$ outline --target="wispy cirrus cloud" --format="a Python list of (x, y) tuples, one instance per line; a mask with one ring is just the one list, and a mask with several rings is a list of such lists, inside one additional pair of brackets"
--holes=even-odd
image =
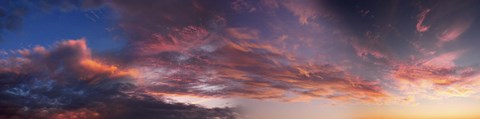
[[(141, 16), (156, 11), (149, 8), (140, 8), (136, 6), (170, 3), (171, 1), (128, 4), (124, 1), (109, 3), (131, 18), (142, 18), (133, 20), (124, 19), (124, 24), (134, 38), (130, 40), (129, 55), (136, 58), (130, 61), (139, 71), (142, 78), (137, 82), (150, 92), (160, 94), (172, 94), (221, 97), (231, 97), (282, 100), (287, 101), (302, 97), (314, 99), (341, 99), (333, 97), (342, 97), (346, 100), (355, 100), (369, 102), (377, 101), (388, 97), (388, 93), (382, 89), (378, 82), (368, 80), (350, 73), (332, 64), (321, 61), (310, 63), (305, 62), (304, 57), (315, 54), (308, 53), (304, 54), (295, 54), (304, 51), (311, 52), (316, 48), (313, 43), (319, 43), (323, 41), (314, 41), (314, 34), (320, 31), (311, 31), (295, 29), (288, 29), (289, 26), (305, 27), (311, 29), (319, 29), (317, 24), (306, 25), (306, 22), (312, 21), (311, 15), (315, 17), (317, 13), (294, 11), (290, 14), (298, 15), (301, 22), (293, 22), (285, 25), (271, 24), (266, 23), (268, 29), (279, 32), (269, 34), (263, 29), (245, 24), (245, 27), (232, 27), (228, 25), (236, 22), (232, 19), (217, 12), (233, 10), (237, 12), (245, 7), (248, 12), (241, 12), (237, 14), (248, 14), (256, 12), (263, 14), (272, 14), (272, 12), (261, 12), (255, 11), (256, 7), (279, 2), (285, 7), (280, 8), (274, 7), (270, 9), (300, 10), (302, 5), (296, 5), (284, 3), (290, 1), (264, 2), (238, 1), (230, 4), (233, 8), (209, 7), (208, 2), (187, 1), (171, 3), (187, 5), (188, 9), (174, 12), (186, 12), (190, 10), (203, 13), (199, 15), (191, 15), (192, 18), (182, 18), (170, 13), (153, 16)], [(193, 22), (187, 21), (181, 21), (189, 19), (204, 19), (206, 20)], [(145, 23), (156, 24), (169, 29), (152, 26)], [(270, 42), (266, 39), (282, 41), (278, 43)], [(305, 44), (309, 47), (300, 48), (299, 44)], [(172, 24), (161, 25), (156, 23), (166, 23), (171, 21)], [(278, 23), (286, 22), (280, 19), (273, 22)], [(318, 8), (308, 8), (307, 10), (313, 11)], [(281, 29), (286, 27), (290, 32)], [(137, 13), (131, 11), (143, 11)]]
[(468, 18), (464, 19), (460, 19), (453, 22), (455, 23), (453, 23), (442, 32), (438, 35), (438, 37), (440, 44), (447, 42), (453, 41), (458, 39), (471, 25), (473, 20), (474, 19)]
[(427, 30), (431, 27), (428, 25), (424, 25), (424, 24), (426, 17), (430, 11), (430, 9), (425, 9), (423, 10), (419, 13), (417, 17), (418, 21), (416, 25), (416, 27), (417, 31), (421, 33), (424, 32), (429, 31)]
[(476, 92), (475, 87), (478, 87), (478, 82), (474, 79), (478, 78), (478, 72), (476, 71), (478, 67), (474, 66), (457, 66), (454, 61), (462, 55), (464, 51), (457, 51), (438, 55), (438, 56), (431, 58), (427, 60), (417, 60), (411, 63), (403, 64), (398, 64), (391, 73), (391, 77), (397, 81), (398, 88), (403, 94), (410, 95), (423, 95), (423, 97), (434, 98), (440, 98), (462, 96), (466, 96), (471, 95)]
[[(312, 98), (327, 98), (341, 96), (348, 97), (353, 100), (371, 101), (376, 99), (373, 97), (388, 97), (386, 93), (374, 82), (370, 82), (354, 76), (331, 65), (303, 64), (289, 58), (273, 45), (254, 43), (242, 38), (237, 37), (237, 34), (232, 34), (234, 39), (228, 37), (210, 36), (204, 39), (209, 39), (214, 38), (223, 40), (211, 40), (210, 43), (192, 47), (189, 49), (177, 51), (161, 51), (154, 55), (147, 55), (137, 59), (140, 63), (153, 64), (157, 64), (160, 66), (154, 67), (145, 65), (144, 69), (149, 82), (156, 82), (148, 87), (153, 91), (164, 93), (176, 93), (188, 95), (219, 96), (222, 97), (237, 97), (263, 99), (276, 99), (289, 100), (293, 97), (286, 95), (292, 93), (297, 96), (304, 96)], [(206, 49), (207, 46), (214, 49)]]

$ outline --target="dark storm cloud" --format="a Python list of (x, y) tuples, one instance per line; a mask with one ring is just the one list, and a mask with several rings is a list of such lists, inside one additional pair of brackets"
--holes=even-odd
[(220, 108), (214, 109), (209, 109), (193, 105), (189, 105), (178, 103), (167, 103), (160, 99), (149, 96), (132, 83), (136, 75), (135, 71), (125, 69), (121, 69), (116, 66), (101, 63), (91, 56), (90, 51), (86, 45), (85, 40), (70, 40), (59, 42), (50, 49), (38, 46), (30, 50), (29, 49), (19, 50), (11, 56), (0, 60), (0, 98), (0, 118), (80, 118), (96, 119), (119, 118), (140, 118), (144, 119), (163, 118), (177, 118), (181, 119), (190, 118), (234, 118), (233, 110)]
[[(309, 53), (302, 54), (300, 49), (313, 50), (318, 47), (312, 43), (323, 43), (323, 41), (313, 39), (327, 33), (323, 33), (315, 21), (329, 17), (326, 12), (317, 12), (316, 5), (312, 5), (307, 9), (302, 10), (302, 6), (317, 2), (296, 3), (289, 1), (278, 1), (279, 7), (268, 7), (271, 9), (262, 9), (271, 12), (259, 11), (260, 7), (269, 6), (275, 3), (263, 1), (237, 1), (233, 2), (203, 1), (154, 1), (142, 2), (120, 1), (106, 2), (122, 14), (121, 23), (132, 38), (127, 49), (126, 59), (130, 59), (128, 62), (140, 70), (139, 85), (144, 86), (150, 93), (226, 97), (236, 97), (260, 99), (277, 99), (287, 101), (293, 101), (298, 99), (325, 98), (344, 96), (343, 100), (369, 102), (376, 102), (389, 96), (376, 82), (361, 78), (341, 69), (335, 65), (319, 61), (311, 63), (304, 62), (303, 56), (296, 55), (313, 55)], [(291, 19), (270, 15), (273, 13), (290, 15)], [(237, 16), (242, 16), (256, 22), (241, 22)], [(288, 27), (300, 27), (306, 29), (292, 29)], [(253, 17), (258, 15), (264, 15), (264, 17)], [(308, 47), (298, 47), (301, 45), (308, 45)], [(242, 13), (243, 8), (249, 9)], [(295, 96), (288, 96), (289, 92)], [(177, 5), (183, 8), (172, 7)], [(279, 40), (278, 44), (273, 42)], [(280, 9), (287, 11), (278, 11)]]

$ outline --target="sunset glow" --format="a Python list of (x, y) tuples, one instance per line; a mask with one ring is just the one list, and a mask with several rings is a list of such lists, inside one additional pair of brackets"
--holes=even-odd
[(480, 55), (479, 25), (480, 0), (461, 0), (457, 1), (443, 0), (0, 0), (0, 119), (480, 119)]

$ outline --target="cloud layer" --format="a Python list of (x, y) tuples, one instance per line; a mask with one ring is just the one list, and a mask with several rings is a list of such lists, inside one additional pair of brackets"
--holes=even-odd
[[(324, 99), (338, 101), (355, 101), (375, 103), (384, 102), (401, 102), (406, 98), (425, 94), (426, 90), (439, 92), (425, 97), (438, 97), (445, 92), (452, 92), (472, 94), (477, 84), (471, 82), (476, 75), (476, 65), (459, 65), (456, 61), (467, 55), (470, 49), (448, 45), (460, 40), (461, 36), (469, 29), (474, 20), (471, 6), (474, 2), (468, 1), (455, 4), (455, 8), (441, 9), (447, 3), (443, 1), (428, 3), (414, 3), (407, 5), (394, 2), (380, 2), (398, 7), (384, 8), (376, 4), (372, 5), (373, 1), (362, 2), (354, 1), (337, 2), (333, 1), (306, 1), (298, 3), (281, 0), (246, 1), (240, 0), (229, 2), (222, 2), (214, 4), (210, 1), (176, 1), (148, 2), (110, 1), (105, 3), (122, 14), (121, 25), (131, 37), (129, 41), (131, 45), (125, 49), (124, 60), (140, 71), (141, 81), (136, 82), (143, 85), (151, 93), (189, 95), (226, 98), (233, 97), (290, 101), (307, 101), (313, 99)], [(156, 8), (142, 6), (161, 6), (165, 4), (182, 5), (185, 9), (179, 10), (173, 7)], [(414, 12), (404, 14), (399, 12), (399, 8), (413, 8)], [(446, 20), (439, 19), (458, 12), (459, 17)], [(397, 20), (409, 17), (413, 19)], [(418, 91), (409, 91), (407, 87)], [(166, 12), (157, 14), (158, 10)], [(470, 88), (456, 88), (463, 86)], [(455, 95), (441, 95), (447, 97)]]
[(152, 97), (132, 83), (138, 73), (132, 69), (128, 69), (102, 63), (96, 59), (92, 58), (91, 53), (84, 39), (78, 40), (69, 40), (56, 43), (52, 48), (47, 48), (40, 46), (30, 49), (18, 50), (13, 56), (2, 59), (0, 65), (1, 89), (1, 94), (0, 104), (2, 108), (0, 112), (0, 118), (96, 118), (100, 119), (107, 118), (201, 118), (212, 118), (216, 117), (229, 118), (233, 118), (233, 114), (232, 110), (226, 109), (207, 109), (193, 105), (189, 105), (178, 103), (168, 103), (161, 99)]

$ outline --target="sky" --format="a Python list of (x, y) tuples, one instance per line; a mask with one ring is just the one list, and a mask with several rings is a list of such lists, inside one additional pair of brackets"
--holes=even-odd
[(480, 71), (478, 47), (480, 37), (477, 17), (480, 1), (470, 0), (455, 1), (445, 0), (160, 0), (0, 0), (0, 118), (37, 118), (60, 119), (67, 118), (90, 119), (130, 118), (151, 119), (211, 119), (215, 118), (264, 119), (415, 119), (441, 118), (445, 119), (480, 118)]

